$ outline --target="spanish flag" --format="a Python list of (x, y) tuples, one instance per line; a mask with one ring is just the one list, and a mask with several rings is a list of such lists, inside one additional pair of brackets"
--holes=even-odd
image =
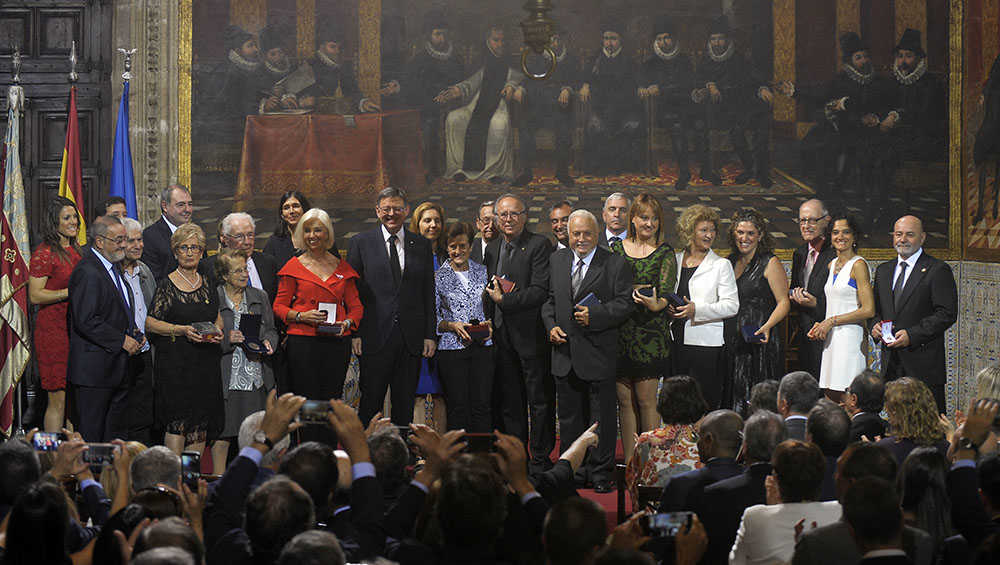
[(85, 213), (80, 156), (78, 116), (76, 98), (76, 86), (71, 86), (66, 135), (66, 139), (63, 156), (58, 194), (74, 202), (78, 211), (80, 223), (77, 240), (80, 245), (85, 245), (87, 241), (84, 217)]

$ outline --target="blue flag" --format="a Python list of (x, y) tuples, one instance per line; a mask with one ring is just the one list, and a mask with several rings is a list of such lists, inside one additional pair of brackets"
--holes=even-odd
[(110, 196), (117, 196), (125, 198), (128, 218), (138, 219), (134, 176), (129, 137), (129, 117), (128, 104), (129, 82), (125, 81), (121, 100), (115, 134), (111, 175)]

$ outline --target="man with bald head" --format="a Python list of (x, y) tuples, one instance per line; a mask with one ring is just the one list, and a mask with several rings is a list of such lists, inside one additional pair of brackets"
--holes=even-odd
[(658, 512), (688, 511), (697, 511), (703, 503), (704, 488), (717, 482), (740, 474), (744, 468), (736, 461), (742, 442), (743, 419), (733, 410), (720, 409), (709, 413), (696, 426), (697, 444), (699, 457), (704, 467), (672, 476), (663, 488)]
[[(957, 319), (957, 289), (952, 270), (946, 263), (929, 255), (922, 247), (926, 238), (921, 219), (908, 214), (895, 221), (892, 237), (897, 259), (884, 262), (877, 268), (875, 276), (875, 322), (871, 334), (882, 346), (882, 375), (885, 381), (907, 376), (922, 380), (932, 391), (940, 412), (945, 411), (944, 390), (946, 379), (944, 333)], [(887, 322), (892, 322), (891, 335), (882, 333), (889, 328)]]
[(809, 373), (818, 378), (824, 342), (806, 339), (806, 335), (814, 324), (827, 318), (824, 289), (828, 276), (828, 265), (837, 256), (827, 236), (830, 217), (823, 202), (817, 199), (811, 199), (801, 203), (796, 220), (804, 243), (794, 251), (791, 274), (790, 296), (793, 308), (798, 312), (799, 336), (798, 350), (799, 368)]

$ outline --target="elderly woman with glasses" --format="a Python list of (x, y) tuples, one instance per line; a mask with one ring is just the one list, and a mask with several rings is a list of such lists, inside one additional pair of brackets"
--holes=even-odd
[(191, 223), (179, 226), (171, 238), (171, 247), (179, 266), (159, 283), (146, 322), (146, 330), (154, 335), (155, 355), (154, 361), (156, 416), (159, 425), (166, 429), (165, 445), (178, 454), (187, 449), (202, 452), (207, 440), (217, 437), (222, 428), (224, 413), (220, 368), (222, 332), (218, 292), (197, 272), (198, 264), (204, 253), (206, 241), (203, 229)]

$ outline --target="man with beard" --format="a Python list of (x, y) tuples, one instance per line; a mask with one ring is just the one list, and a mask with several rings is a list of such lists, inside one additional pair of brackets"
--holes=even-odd
[(299, 102), (300, 106), (306, 108), (315, 107), (316, 97), (333, 97), (339, 87), (350, 108), (356, 107), (363, 112), (372, 112), (379, 111), (378, 105), (368, 98), (363, 98), (355, 105), (354, 101), (361, 95), (353, 71), (351, 61), (342, 61), (341, 52), (343, 37), (339, 30), (328, 27), (321, 36), (316, 53), (305, 63), (310, 66), (314, 74), (315, 84), (305, 89)]
[(442, 150), (440, 135), (441, 106), (434, 99), (444, 90), (460, 81), (464, 75), (464, 69), (452, 43), (448, 38), (450, 29), (443, 12), (435, 10), (428, 13), (424, 20), (424, 29), (426, 36), (426, 41), (408, 65), (400, 86), (402, 93), (408, 100), (412, 107), (419, 109), (421, 116), (421, 127), (428, 182), (442, 174), (441, 163)]
[[(694, 68), (688, 55), (680, 52), (680, 44), (674, 39), (675, 29), (672, 21), (664, 15), (657, 19), (654, 30), (653, 55), (644, 62), (640, 70), (638, 95), (640, 99), (656, 100), (655, 124), (670, 130), (672, 153), (678, 165), (678, 178), (674, 186), (678, 190), (685, 189), (690, 179), (687, 138), (691, 115), (691, 100), (689, 96), (694, 86)], [(707, 155), (700, 154), (702, 168), (707, 167)], [(654, 159), (650, 166), (656, 171), (656, 164)], [(651, 130), (646, 135), (653, 135)]]
[[(703, 105), (705, 116), (698, 135), (699, 151), (709, 154), (709, 167), (702, 166), (701, 177), (715, 185), (721, 185), (721, 176), (711, 164), (709, 130), (728, 130), (731, 143), (743, 166), (743, 171), (736, 179), (736, 184), (744, 184), (753, 177), (766, 189), (774, 184), (769, 177), (770, 167), (769, 134), (772, 93), (762, 78), (750, 70), (749, 63), (744, 57), (736, 55), (736, 48), (730, 37), (730, 31), (727, 18), (723, 16), (714, 21), (710, 29), (706, 54), (699, 63), (692, 98), (695, 103)], [(751, 138), (751, 146), (747, 141), (747, 132)]]
[[(573, 113), (572, 94), (577, 85), (578, 61), (569, 53), (558, 32), (552, 35), (550, 46), (555, 55), (556, 65), (551, 76), (544, 80), (530, 80), (522, 87), (523, 95), (519, 123), (520, 158), (523, 169), (512, 185), (523, 187), (531, 182), (533, 177), (532, 169), (536, 155), (536, 134), (540, 128), (551, 127), (555, 132), (556, 179), (564, 186), (573, 187), (576, 182), (569, 176), (569, 166), (571, 143), (571, 128)], [(538, 54), (531, 51), (527, 58), (526, 65), (529, 71), (536, 74), (544, 73), (552, 63), (549, 53)]]
[(568, 219), (573, 210), (572, 204), (565, 200), (554, 204), (550, 210), (549, 216), (551, 227), (553, 237), (555, 241), (555, 250), (566, 248), (569, 246)]
[(225, 43), (228, 48), (227, 59), (223, 68), (216, 70), (216, 75), (222, 75), (222, 84), (217, 90), (216, 106), (217, 115), (238, 118), (241, 133), (244, 116), (258, 113), (258, 104), (263, 92), (269, 89), (260, 72), (259, 50), (257, 41), (251, 34), (236, 26), (229, 26), (224, 32)]
[(637, 100), (631, 93), (636, 92), (637, 84), (635, 69), (627, 54), (623, 52), (621, 31), (625, 28), (615, 19), (606, 19), (601, 24), (602, 48), (592, 63), (584, 69), (579, 95), (581, 102), (590, 102), (590, 114), (587, 119), (584, 151), (585, 159), (584, 166), (589, 173), (596, 176), (606, 176), (638, 170), (640, 121), (640, 108)]
[(259, 41), (263, 59), (261, 69), (262, 83), (268, 86), (261, 94), (263, 95), (259, 106), (261, 111), (273, 111), (285, 108), (297, 108), (297, 103), (294, 94), (285, 93), (275, 88), (275, 84), (290, 74), (293, 69), (293, 64), (282, 46), (282, 39), (288, 35), (272, 27), (266, 27), (259, 34)]
[(518, 87), (524, 77), (520, 72), (510, 68), (505, 59), (503, 27), (494, 25), (489, 28), (485, 41), (486, 49), (483, 66), (469, 78), (442, 91), (433, 100), (439, 104), (458, 99), (462, 99), (463, 106), (448, 113), (446, 120), (446, 175), (459, 182), (469, 179), (486, 178), (496, 184), (511, 176), (513, 169), (513, 145), (509, 106), (510, 100), (521, 101), (522, 94)]

